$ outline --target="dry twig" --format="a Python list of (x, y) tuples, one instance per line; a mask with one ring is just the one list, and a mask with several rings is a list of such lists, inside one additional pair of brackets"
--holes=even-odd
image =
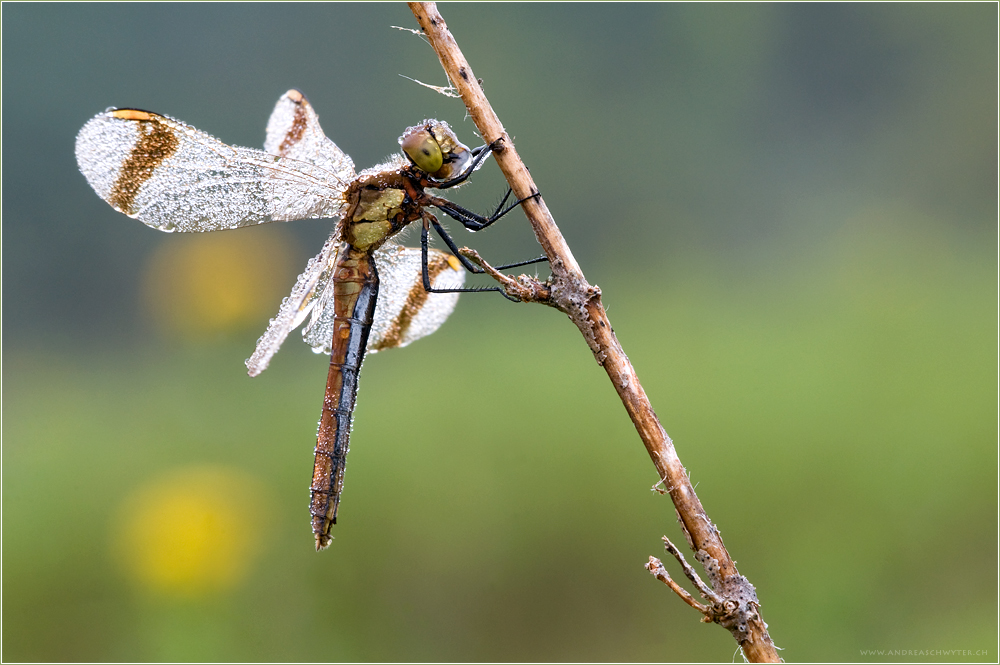
[[(673, 501), (684, 534), (697, 559), (704, 567), (714, 592), (711, 606), (703, 606), (688, 595), (686, 601), (712, 621), (719, 622), (730, 630), (751, 662), (780, 662), (760, 612), (754, 588), (738, 571), (723, 543), (719, 531), (708, 517), (690, 482), (671, 441), (657, 418), (632, 366), (617, 339), (602, 305), (600, 289), (588, 283), (548, 210), (526, 167), (518, 156), (512, 141), (489, 104), (481, 87), (434, 3), (409, 3), (411, 10), (438, 56), (451, 83), (463, 100), (484, 141), (489, 144), (500, 141), (493, 154), (516, 197), (525, 200), (522, 206), (539, 242), (549, 259), (552, 275), (545, 284), (527, 275), (512, 278), (490, 271), (510, 295), (523, 301), (550, 305), (567, 314), (583, 335), (598, 362), (608, 374)], [(486, 264), (473, 253), (462, 252), (486, 268)], [(674, 547), (672, 553), (684, 562)]]

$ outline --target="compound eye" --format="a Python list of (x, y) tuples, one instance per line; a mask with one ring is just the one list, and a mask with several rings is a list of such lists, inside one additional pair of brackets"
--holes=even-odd
[(428, 174), (432, 174), (440, 170), (443, 164), (443, 154), (437, 141), (427, 129), (422, 129), (404, 136), (400, 142), (403, 150), (416, 166)]

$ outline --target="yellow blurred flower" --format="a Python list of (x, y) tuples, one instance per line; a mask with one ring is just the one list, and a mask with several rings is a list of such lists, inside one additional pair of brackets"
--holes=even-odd
[(154, 593), (182, 597), (201, 597), (232, 589), (244, 580), (259, 549), (262, 530), (262, 496), (258, 483), (239, 470), (222, 467), (193, 467), (172, 472), (144, 485), (125, 500), (117, 522), (114, 546), (117, 558), (123, 562), (128, 573), (143, 588)]
[(289, 291), (294, 280), (293, 253), (287, 231), (277, 226), (204, 234), (179, 234), (164, 241), (150, 259), (143, 278), (143, 298), (159, 330), (171, 335), (192, 339), (249, 327), (261, 327), (276, 312), (282, 297)]

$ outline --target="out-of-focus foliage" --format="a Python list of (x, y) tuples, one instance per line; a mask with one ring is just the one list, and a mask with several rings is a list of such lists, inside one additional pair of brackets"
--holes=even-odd
[[(365, 361), (337, 539), (317, 555), (308, 528), (307, 487), (326, 366), (292, 335), (265, 375), (250, 381), (241, 365), (295, 275), (329, 231), (328, 221), (199, 237), (161, 235), (110, 210), (74, 171), (72, 137), (87, 118), (111, 104), (173, 114), (234, 144), (259, 145), (270, 105), (292, 85), (308, 94), (331, 137), (363, 167), (384, 157), (402, 128), (424, 117), (441, 116), (472, 140), (461, 106), (396, 76), (443, 83), (435, 57), (419, 39), (388, 26), (413, 24), (402, 5), (7, 5), (3, 7), (4, 140), (3, 225), (3, 659), (12, 661), (165, 660), (536, 660), (639, 661), (730, 660), (735, 644), (721, 628), (707, 625), (641, 568), (664, 534), (681, 543), (670, 500), (650, 491), (656, 475), (624, 411), (576, 330), (557, 312), (471, 295), (438, 333), (406, 349), (376, 354)], [(442, 5), (444, 13), (590, 278), (602, 287), (612, 322), (726, 543), (757, 589), (773, 636), (788, 661), (996, 660), (997, 556), (996, 5), (513, 5)], [(459, 237), (500, 261), (535, 253), (524, 219), (511, 217), (486, 234)], [(504, 187), (490, 166), (455, 198), (486, 210)]]

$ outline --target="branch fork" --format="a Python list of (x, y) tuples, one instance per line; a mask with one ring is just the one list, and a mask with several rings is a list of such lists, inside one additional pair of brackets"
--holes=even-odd
[[(694, 584), (702, 598), (710, 602), (705, 604), (699, 602), (689, 593), (672, 579), (660, 560), (651, 556), (645, 567), (653, 576), (661, 581), (677, 594), (683, 601), (702, 614), (702, 622), (719, 624), (731, 632), (736, 640), (742, 644), (748, 637), (748, 627), (752, 621), (762, 621), (759, 612), (759, 603), (753, 585), (741, 575), (735, 580), (730, 578), (724, 582), (725, 591), (719, 594), (707, 585), (685, 559), (683, 555), (665, 535), (663, 540), (666, 551), (678, 560), (687, 578)], [(710, 576), (718, 577), (718, 566), (703, 560), (708, 558), (704, 550), (700, 550), (695, 556), (706, 568)]]
[(556, 306), (552, 299), (551, 285), (547, 282), (542, 282), (535, 277), (524, 274), (514, 277), (501, 273), (482, 258), (476, 250), (466, 247), (459, 248), (459, 253), (480, 267), (487, 274), (499, 283), (505, 295), (512, 299), (524, 302), (533, 302), (552, 306)]

